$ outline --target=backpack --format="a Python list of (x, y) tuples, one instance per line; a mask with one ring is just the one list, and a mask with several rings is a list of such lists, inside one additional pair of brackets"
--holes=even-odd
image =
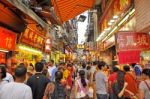
[(54, 92), (50, 95), (51, 99), (66, 99), (66, 92), (65, 88), (62, 84), (55, 82), (54, 83), (55, 87)]

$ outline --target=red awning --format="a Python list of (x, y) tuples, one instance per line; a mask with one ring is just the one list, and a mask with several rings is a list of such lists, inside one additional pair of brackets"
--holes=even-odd
[(54, 5), (54, 9), (56, 13), (56, 14), (60, 21), (62, 23), (71, 19), (75, 17), (80, 14), (89, 9), (95, 4), (95, 0), (51, 0), (53, 7)]

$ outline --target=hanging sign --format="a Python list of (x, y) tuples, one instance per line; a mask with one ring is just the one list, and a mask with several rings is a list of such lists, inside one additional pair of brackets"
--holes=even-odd
[(21, 43), (24, 43), (31, 46), (35, 48), (37, 48), (41, 50), (43, 50), (43, 49), (45, 45), (45, 43), (44, 36), (40, 34), (35, 31), (31, 30), (32, 29), (27, 28), (24, 33), (23, 32), (20, 41), (21, 39)]
[(122, 51), (137, 50), (146, 50), (150, 49), (150, 35), (147, 33), (128, 32), (120, 32), (116, 34), (116, 41), (117, 51)]
[(0, 49), (2, 49), (6, 50), (11, 51), (15, 50), (16, 46), (16, 41), (17, 37), (16, 33), (13, 32), (2, 27), (0, 27)]
[(45, 52), (50, 52), (51, 50), (51, 39), (49, 38), (47, 38), (45, 44)]

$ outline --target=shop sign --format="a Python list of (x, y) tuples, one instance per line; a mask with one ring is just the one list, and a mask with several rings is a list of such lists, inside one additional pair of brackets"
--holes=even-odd
[(16, 46), (16, 41), (17, 37), (16, 33), (13, 32), (4, 28), (0, 27), (0, 49), (8, 50), (11, 51), (15, 50)]
[(116, 34), (117, 51), (121, 51), (136, 50), (145, 50), (150, 49), (150, 35), (148, 33), (144, 33), (130, 32), (120, 32)]
[(125, 64), (138, 63), (140, 62), (140, 51), (138, 50), (134, 50), (132, 51), (122, 51), (118, 52), (119, 64)]
[(6, 60), (6, 54), (2, 52), (0, 52), (0, 63), (5, 63), (6, 62), (5, 58)]
[(79, 49), (84, 49), (86, 47), (82, 44), (78, 44), (77, 47)]
[(110, 21), (113, 17), (114, 15), (121, 16), (121, 14), (125, 12), (130, 8), (132, 1), (133, 0), (114, 0), (110, 2), (111, 4), (107, 6), (109, 6), (108, 9), (107, 8), (103, 14), (102, 19), (101, 17), (100, 22), (101, 26), (100, 24), (101, 31), (102, 31), (108, 27), (109, 20)]
[(47, 38), (45, 44), (45, 52), (50, 52), (51, 50), (51, 39), (49, 38)]
[(43, 50), (43, 49), (45, 45), (45, 43), (44, 36), (40, 34), (35, 31), (31, 30), (32, 29), (27, 28), (24, 33), (23, 32), (20, 41), (21, 39), (21, 43), (24, 43), (33, 47), (36, 48)]

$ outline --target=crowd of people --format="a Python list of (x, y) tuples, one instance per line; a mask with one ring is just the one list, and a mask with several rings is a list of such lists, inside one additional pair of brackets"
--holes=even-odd
[(0, 99), (150, 99), (150, 69), (148, 68), (141, 68), (141, 66), (137, 64), (126, 65), (122, 66), (108, 66), (104, 61), (84, 62), (75, 63), (71, 62), (60, 62), (57, 66), (55, 65), (53, 60), (47, 63), (45, 62), (38, 62), (34, 65), (30, 64), (27, 66), (23, 63), (21, 63), (15, 68), (13, 76), (8, 72), (7, 67), (5, 64), (0, 64)]

